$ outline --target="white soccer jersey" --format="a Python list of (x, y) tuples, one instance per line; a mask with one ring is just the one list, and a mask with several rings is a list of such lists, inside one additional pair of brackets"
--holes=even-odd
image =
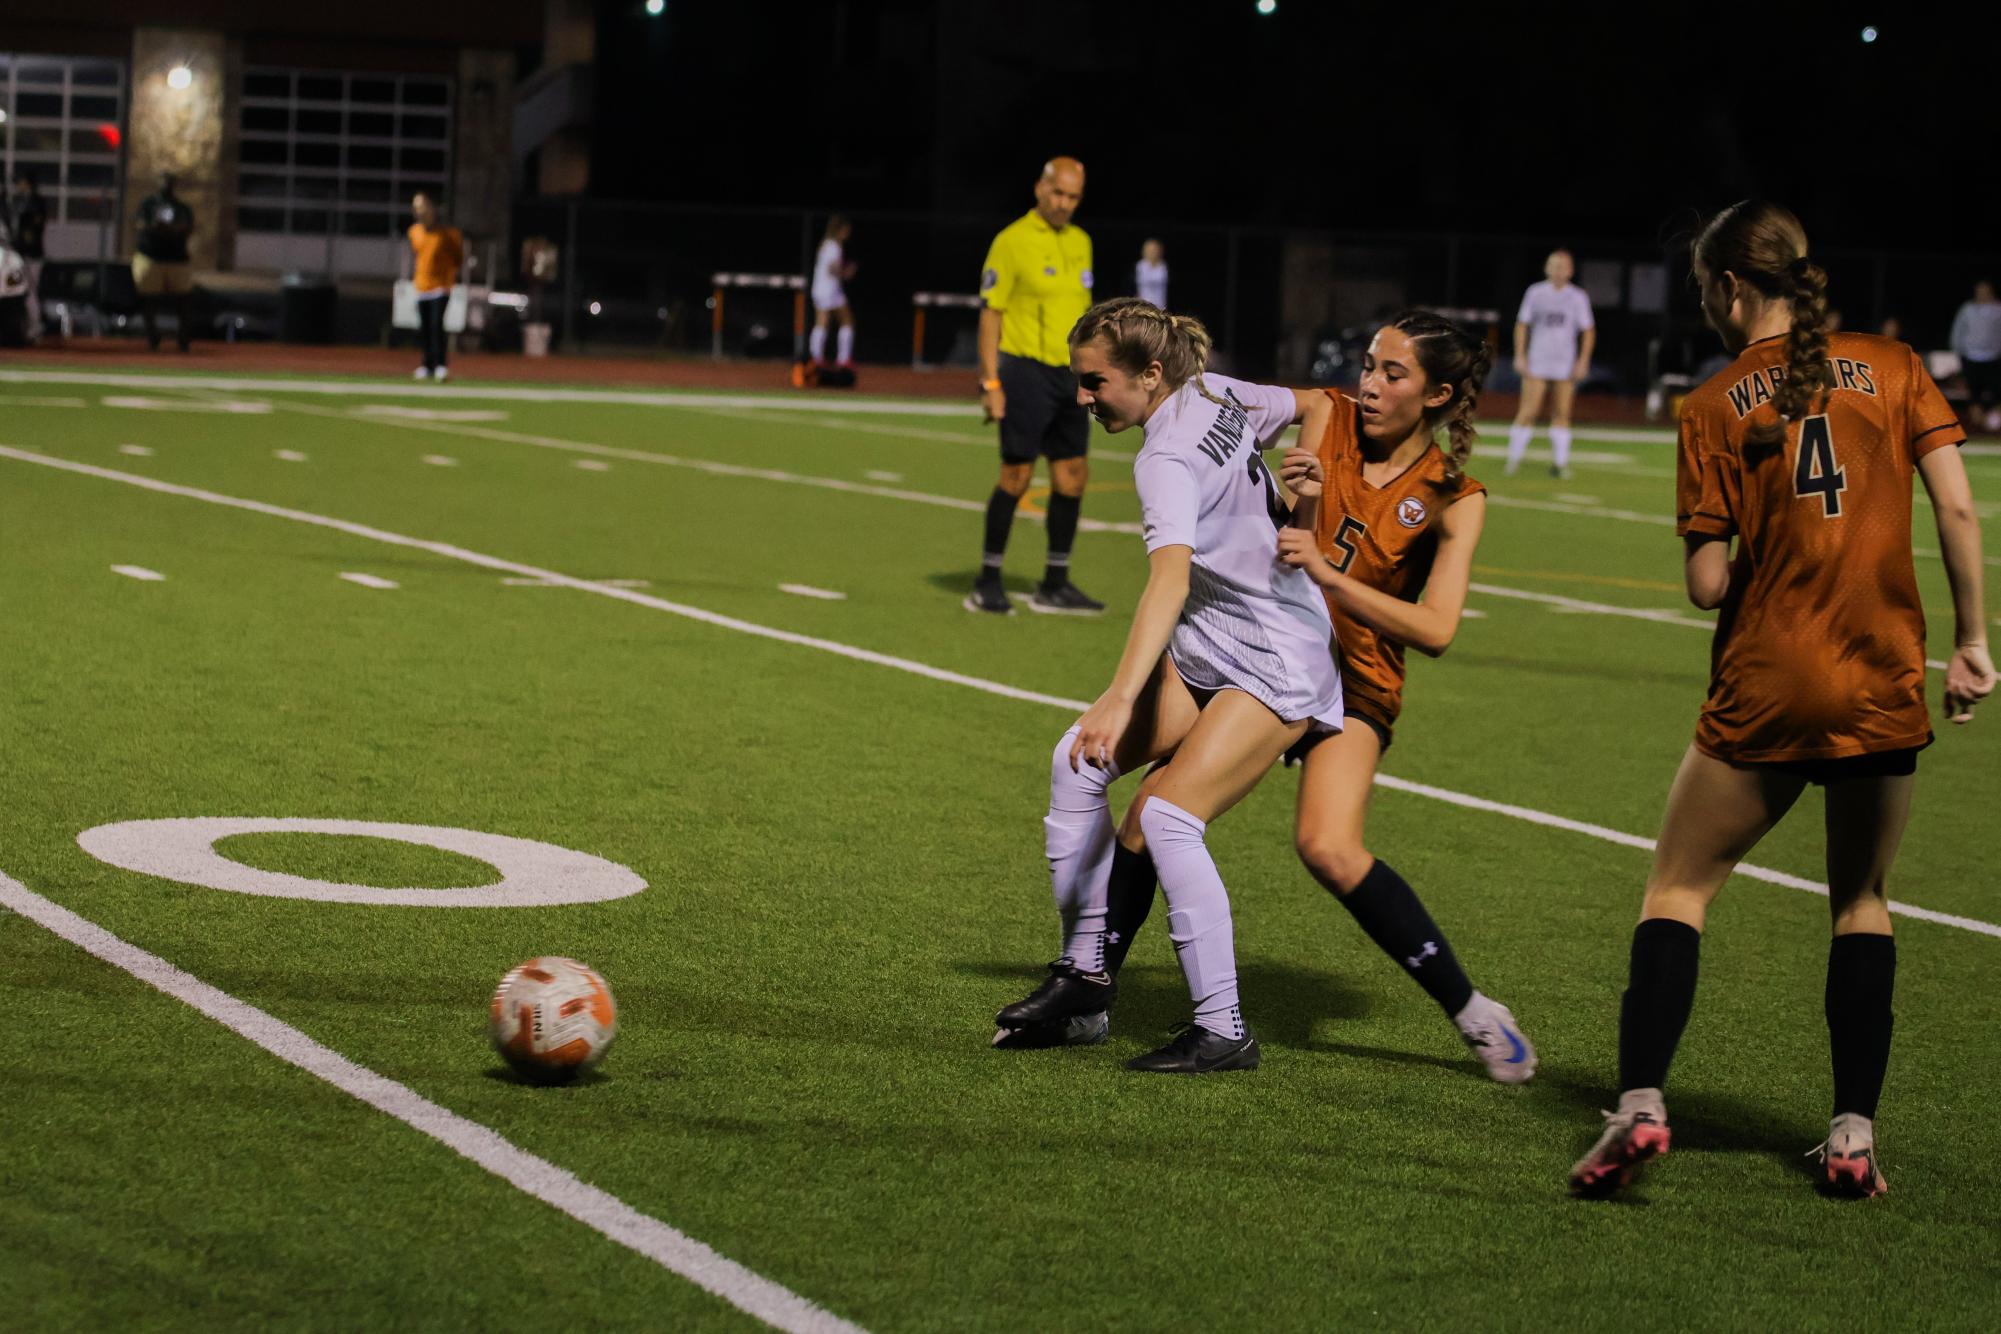
[(1162, 309), (1168, 309), (1168, 266), (1165, 261), (1153, 262), (1142, 260), (1135, 264), (1135, 276), (1137, 295), (1142, 299)]
[(1297, 408), (1293, 391), (1210, 374), (1201, 381), (1220, 403), (1203, 396), (1192, 380), (1159, 406), (1144, 428), (1145, 442), (1133, 466), (1148, 552), (1179, 544), (1192, 548), (1189, 595), (1170, 639), (1168, 653), (1185, 682), (1201, 691), (1235, 687), (1260, 700), (1287, 722), (1310, 717), (1338, 730), (1342, 724), (1342, 692), (1333, 652), (1331, 620), (1320, 591), (1305, 573), (1277, 561), (1278, 488), (1260, 456), (1289, 426)]
[(1589, 297), (1574, 282), (1559, 289), (1547, 280), (1533, 284), (1526, 292), (1516, 319), (1529, 327), (1528, 374), (1535, 379), (1566, 381), (1573, 379), (1582, 331), (1595, 327)]
[(822, 241), (817, 252), (811, 290), (812, 299), (817, 309), (836, 309), (846, 304), (841, 274), (843, 263), (842, 243), (829, 238)]

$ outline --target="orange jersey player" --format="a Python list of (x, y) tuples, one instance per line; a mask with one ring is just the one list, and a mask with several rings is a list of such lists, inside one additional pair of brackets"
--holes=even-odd
[(1744, 201), (1715, 215), (1696, 238), (1691, 259), (1705, 318), (1737, 360), (1689, 397), (1682, 416), (1677, 491), (1687, 590), (1695, 606), (1719, 609), (1708, 697), (1672, 788), (1631, 949), (1619, 1030), (1620, 1104), (1570, 1178), (1579, 1195), (1607, 1195), (1628, 1185), (1641, 1165), (1670, 1147), (1662, 1085), (1693, 1004), (1705, 913), (1727, 877), (1812, 783), (1824, 787), (1831, 930), (1824, 1003), (1832, 1060), (1832, 1119), (1820, 1153), (1827, 1186), (1863, 1198), (1885, 1190), (1872, 1133), (1890, 1048), (1896, 958), (1886, 884), (1908, 818), (1918, 751), (1933, 739), (1924, 699), (1924, 625), (1910, 549), (1913, 474), (1921, 477), (1931, 500), (1956, 614), (1956, 649), (1944, 675), (1946, 715), (1961, 724), (1996, 682), (1983, 628), (1979, 527), (1958, 445), (1964, 433), (1909, 347), (1885, 339), (1831, 332), (1824, 269), (1809, 257), (1805, 230), (1787, 209), (1765, 201)]
[[(1395, 318), (1373, 336), (1356, 397), (1331, 392), (1332, 421), (1310, 444), (1288, 452), (1281, 473), (1297, 498), (1289, 524), (1279, 535), (1280, 558), (1319, 584), (1337, 630), (1331, 645), (1343, 678), (1345, 728), (1311, 731), (1291, 749), (1303, 769), (1297, 801), (1295, 845), (1303, 863), (1381, 949), (1435, 1000), (1496, 1081), (1519, 1084), (1533, 1076), (1537, 1057), (1508, 1009), (1475, 989), (1446, 939), (1408, 883), (1363, 843), (1367, 800), (1401, 706), (1404, 647), (1442, 654), (1458, 629), (1485, 509), (1484, 488), (1462, 472), (1474, 440), (1473, 413), (1492, 354), (1482, 340), (1440, 316), (1414, 311)], [(1113, 853), (1108, 902), (1107, 967), (1116, 971), (1151, 903), (1154, 875), (1131, 811)], [(1148, 777), (1140, 798), (1181, 762), (1176, 759)]]

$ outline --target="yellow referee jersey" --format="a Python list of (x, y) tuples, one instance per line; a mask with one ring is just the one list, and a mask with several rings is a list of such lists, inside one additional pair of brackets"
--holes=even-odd
[(1082, 228), (1072, 225), (1056, 231), (1033, 209), (997, 234), (986, 257), (980, 290), (987, 308), (1003, 312), (1000, 352), (1066, 368), (1069, 364), (1068, 333), (1092, 302), (1092, 242)]

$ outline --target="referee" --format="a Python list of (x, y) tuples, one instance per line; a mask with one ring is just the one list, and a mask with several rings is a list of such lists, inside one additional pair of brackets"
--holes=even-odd
[(1088, 235), (1070, 221), (1083, 196), (1085, 167), (1072, 157), (1057, 157), (1046, 163), (1034, 188), (1035, 207), (997, 234), (987, 255), (981, 285), (983, 301), (978, 338), (982, 406), (988, 420), (999, 422), (1001, 461), (998, 481), (987, 508), (981, 573), (963, 605), (970, 611), (1009, 615), (1013, 608), (1002, 586), (1001, 569), (1015, 510), (1031, 482), (1037, 455), (1048, 457), (1052, 491), (1047, 510), (1048, 557), (1044, 578), (1029, 600), (1031, 611), (1092, 616), (1105, 608), (1069, 581), (1069, 562), (1088, 474), (1089, 416), (1077, 399), (1077, 384), (1069, 369), (1068, 332), (1092, 302), (1092, 248)]

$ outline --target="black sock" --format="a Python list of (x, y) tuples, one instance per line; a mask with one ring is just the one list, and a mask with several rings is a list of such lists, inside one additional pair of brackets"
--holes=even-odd
[(1148, 851), (1134, 852), (1115, 842), (1109, 878), (1104, 943), (1104, 968), (1115, 975), (1125, 962), (1134, 937), (1148, 916), (1155, 897), (1157, 878), (1153, 861)]
[(1644, 920), (1635, 928), (1631, 947), (1628, 986), (1622, 998), (1619, 1045), (1620, 1089), (1663, 1088), (1666, 1074), (1692, 1009), (1697, 980), (1701, 933), (1685, 923), (1663, 918)]
[(1825, 995), (1825, 1012), (1829, 1030), (1834, 1082), (1833, 1114), (1855, 1113), (1873, 1120), (1884, 1080), (1892, 1037), (1896, 955), (1894, 939), (1891, 935), (1851, 934), (1835, 936), (1830, 944)]
[(983, 581), (999, 581), (1006, 546), (1019, 497), (1010, 494), (1000, 487), (996, 487), (990, 497), (986, 512), (982, 569), (980, 577)]
[(1047, 507), (1046, 524), (1048, 543), (1048, 558), (1044, 582), (1052, 588), (1068, 582), (1070, 556), (1078, 526), (1081, 507), (1081, 497), (1058, 494), (1051, 494)]
[(1336, 896), (1370, 938), (1405, 970), (1451, 1016), (1456, 1016), (1471, 999), (1474, 990), (1449, 945), (1409, 885), (1393, 870), (1378, 858), (1352, 892)]

